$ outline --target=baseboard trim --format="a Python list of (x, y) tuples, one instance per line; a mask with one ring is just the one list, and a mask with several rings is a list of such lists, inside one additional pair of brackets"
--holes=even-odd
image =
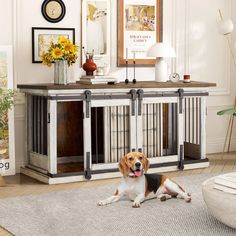
[[(21, 173), (35, 179), (44, 183), (51, 184), (69, 183), (74, 182), (89, 181), (85, 179), (84, 175), (71, 176), (55, 177), (51, 177), (47, 175), (38, 172), (34, 170), (30, 169), (26, 167), (21, 167)], [(91, 180), (95, 180), (106, 179), (121, 177), (121, 175), (119, 171), (115, 171), (117, 172), (111, 172), (92, 174), (92, 176)], [(180, 171), (177, 166), (163, 166), (165, 167), (151, 168), (149, 169), (148, 173), (155, 173), (176, 171), (178, 170)], [(189, 169), (204, 168), (209, 166), (209, 162), (206, 160), (206, 161), (193, 163), (184, 165), (184, 169), (187, 170)]]
[[(225, 141), (225, 137), (221, 138), (213, 139), (210, 140), (210, 139), (207, 140), (206, 149), (207, 154), (214, 153), (219, 153), (223, 151), (223, 146)], [(230, 151), (236, 151), (236, 137), (233, 137), (231, 140)]]

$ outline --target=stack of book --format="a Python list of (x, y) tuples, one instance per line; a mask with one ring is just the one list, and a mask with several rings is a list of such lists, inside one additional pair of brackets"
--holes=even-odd
[(94, 75), (96, 76), (82, 76), (78, 82), (78, 83), (89, 84), (113, 84), (117, 83), (117, 79), (111, 76), (100, 76)]
[(236, 194), (236, 172), (232, 172), (232, 173), (225, 174), (217, 176), (214, 179), (214, 188), (228, 193), (235, 194)]

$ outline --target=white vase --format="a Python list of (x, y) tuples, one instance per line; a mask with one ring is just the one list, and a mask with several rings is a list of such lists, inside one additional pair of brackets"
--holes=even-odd
[(68, 64), (66, 60), (56, 60), (54, 64), (54, 84), (64, 84), (64, 85), (68, 84)]

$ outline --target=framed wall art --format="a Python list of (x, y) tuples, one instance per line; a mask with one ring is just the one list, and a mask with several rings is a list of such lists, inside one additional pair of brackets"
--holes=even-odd
[[(12, 46), (0, 46), (0, 175), (15, 175), (15, 145), (14, 124), (14, 118), (13, 95), (13, 65), (12, 50)], [(11, 109), (7, 108), (11, 107)]]
[(135, 57), (135, 62), (137, 66), (154, 66), (156, 59), (148, 58), (146, 55), (148, 48), (156, 42), (162, 42), (162, 0), (117, 0), (118, 12), (117, 16), (118, 28), (118, 41), (117, 56), (118, 54), (117, 63), (118, 66), (125, 66), (127, 60), (129, 64), (133, 64), (133, 60)]
[(41, 57), (42, 52), (47, 50), (50, 46), (50, 42), (52, 41), (56, 43), (58, 38), (58, 37), (63, 36), (69, 38), (74, 44), (75, 42), (75, 29), (73, 28), (45, 28), (33, 27), (32, 30), (32, 62), (35, 63), (40, 63), (42, 62)]
[(64, 2), (61, 0), (44, 0), (44, 1), (42, 4), (41, 10), (43, 15), (46, 20), (52, 23), (56, 23), (60, 21), (64, 18), (66, 12), (66, 8)]

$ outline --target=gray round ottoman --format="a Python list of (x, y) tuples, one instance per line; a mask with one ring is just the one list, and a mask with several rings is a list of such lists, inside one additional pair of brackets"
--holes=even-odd
[(236, 195), (224, 192), (213, 188), (214, 184), (214, 177), (210, 179), (209, 179), (204, 182), (203, 181), (202, 187), (203, 197), (206, 204), (210, 213), (217, 219), (228, 226), (236, 229)]

